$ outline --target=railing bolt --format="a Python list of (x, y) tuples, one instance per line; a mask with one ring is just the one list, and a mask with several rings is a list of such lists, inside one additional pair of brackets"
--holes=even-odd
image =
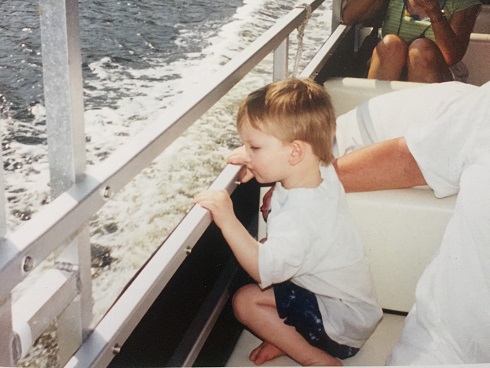
[(116, 343), (113, 347), (112, 350), (113, 354), (115, 355), (119, 354), (121, 350), (121, 346), (120, 345)]
[(102, 194), (103, 198), (106, 200), (108, 200), (112, 194), (112, 191), (110, 186), (107, 186), (103, 189)]
[(23, 265), (23, 271), (27, 273), (28, 272), (29, 272), (33, 269), (34, 263), (34, 262), (32, 258), (33, 257), (27, 256), (24, 258)]
[(187, 246), (185, 251), (188, 256), (192, 251), (192, 247), (191, 246)]

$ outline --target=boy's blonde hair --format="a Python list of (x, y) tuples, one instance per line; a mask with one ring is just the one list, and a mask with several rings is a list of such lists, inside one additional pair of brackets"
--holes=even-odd
[(310, 144), (315, 154), (326, 164), (330, 164), (333, 160), (332, 149), (336, 126), (336, 120), (330, 97), (324, 88), (311, 79), (292, 78), (269, 84), (251, 93), (243, 100), (238, 109), (237, 118), (237, 128), (239, 132), (247, 124), (284, 142), (292, 142), (297, 139)]

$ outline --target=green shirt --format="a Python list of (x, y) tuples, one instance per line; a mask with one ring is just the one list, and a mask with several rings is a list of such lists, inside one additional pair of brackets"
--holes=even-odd
[[(416, 20), (406, 13), (403, 0), (390, 0), (382, 29), (383, 36), (389, 34), (397, 34), (406, 41), (409, 42), (422, 36), (435, 41), (435, 37), (429, 19), (423, 20)], [(444, 12), (447, 19), (450, 19), (455, 12), (463, 10), (475, 5), (481, 4), (480, 0), (447, 0), (443, 7)]]

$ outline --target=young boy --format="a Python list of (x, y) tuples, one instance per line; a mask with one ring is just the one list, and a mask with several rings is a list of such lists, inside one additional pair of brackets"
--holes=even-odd
[(287, 355), (302, 365), (342, 365), (340, 360), (353, 356), (371, 334), (382, 316), (381, 308), (377, 305), (374, 287), (361, 241), (347, 207), (344, 191), (332, 166), (332, 148), (335, 131), (335, 118), (329, 95), (321, 86), (308, 79), (290, 79), (270, 84), (250, 94), (240, 105), (237, 116), (237, 128), (245, 147), (245, 154), (234, 163), (244, 164), (260, 183), (275, 183), (267, 223), (267, 239), (262, 244), (251, 236), (234, 215), (231, 199), (225, 191), (205, 191), (198, 194), (194, 200), (211, 213), (240, 264), (258, 284), (246, 285), (237, 291), (233, 299), (234, 312), (239, 321), (262, 339), (263, 343), (250, 354), (250, 360), (257, 365), (281, 355)]

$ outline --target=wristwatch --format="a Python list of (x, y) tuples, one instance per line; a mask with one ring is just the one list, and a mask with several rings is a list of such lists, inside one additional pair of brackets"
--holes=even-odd
[(446, 19), (444, 10), (443, 9), (439, 9), (441, 10), (435, 14), (431, 16), (430, 17), (431, 24), (437, 23), (442, 21), (445, 19)]

